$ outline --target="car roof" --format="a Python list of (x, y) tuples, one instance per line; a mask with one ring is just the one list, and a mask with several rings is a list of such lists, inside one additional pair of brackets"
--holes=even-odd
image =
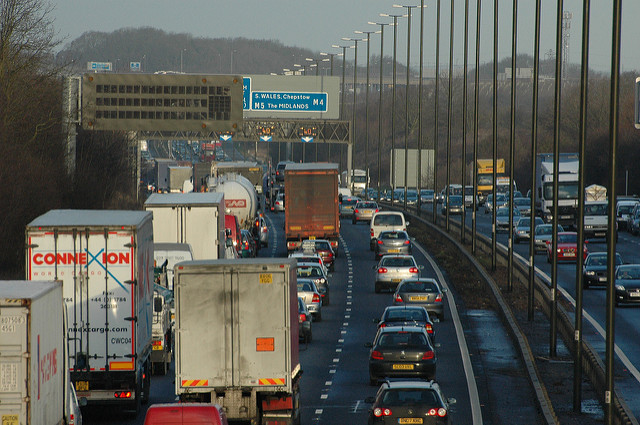
[(414, 388), (435, 389), (439, 389), (439, 385), (434, 381), (428, 381), (420, 379), (410, 379), (405, 378), (403, 379), (397, 378), (399, 379), (387, 379), (382, 385), (387, 385), (389, 389), (400, 388)]

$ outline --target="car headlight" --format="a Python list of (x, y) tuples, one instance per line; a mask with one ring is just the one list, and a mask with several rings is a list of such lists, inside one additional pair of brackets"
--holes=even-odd
[(615, 286), (616, 290), (621, 291), (625, 291), (625, 287), (623, 285), (617, 284)]
[(586, 275), (590, 276), (594, 276), (596, 273), (594, 271), (590, 270), (588, 271), (586, 271)]

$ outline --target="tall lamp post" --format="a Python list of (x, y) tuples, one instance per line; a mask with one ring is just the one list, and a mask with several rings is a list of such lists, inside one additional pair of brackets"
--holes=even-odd
[(184, 48), (182, 48), (180, 54), (180, 71), (182, 74), (183, 70), (183, 53), (188, 49)]
[[(443, 202), (443, 208), (446, 204), (446, 230), (449, 231), (450, 225), (449, 217), (450, 217), (449, 199), (451, 194), (450, 189), (451, 159), (452, 118), (452, 101), (453, 59), (454, 50), (453, 46), (454, 40), (454, 0), (450, 0), (451, 13), (449, 51), (448, 101), (447, 126), (447, 147), (446, 151), (447, 161), (447, 166), (446, 187)], [(464, 207), (464, 183), (462, 189), (463, 209)], [(464, 225), (460, 226), (464, 229)]]
[(377, 161), (377, 170), (378, 174), (377, 189), (377, 202), (381, 202), (381, 182), (382, 178), (381, 171), (381, 162), (382, 140), (382, 112), (383, 90), (383, 62), (384, 54), (383, 56), (384, 46), (384, 25), (395, 25), (392, 23), (387, 23), (367, 22), (372, 25), (380, 25), (380, 31), (381, 36), (380, 45), (380, 63), (379, 88), (380, 94), (378, 113), (379, 111), (378, 121), (379, 125), (378, 132)]
[[(345, 85), (345, 81), (346, 59), (346, 48), (353, 48), (353, 46), (332, 45), (332, 47), (337, 48), (342, 48), (342, 58), (343, 56), (342, 65), (341, 91), (340, 115), (340, 119), (344, 121), (344, 107)], [(340, 159), (339, 157), (340, 166), (342, 166), (342, 152), (343, 150), (341, 145), (340, 150)]]
[(418, 195), (417, 200), (417, 212), (420, 217), (421, 213), (421, 200), (422, 178), (422, 143), (423, 139), (422, 126), (422, 114), (423, 92), (423, 59), (424, 25), (424, 0), (421, 0), (420, 11), (420, 34), (419, 57), (419, 85), (418, 96), (419, 100), (418, 105), (418, 139), (417, 148), (418, 154), (417, 185), (417, 191)]
[[(331, 53), (321, 52), (320, 55), (325, 56), (329, 56), (330, 66), (330, 76), (333, 76), (334, 70), (334, 56), (338, 55), (342, 55), (341, 54)], [(327, 156), (328, 160), (330, 163), (331, 157), (331, 143), (327, 143), (327, 151), (328, 149)], [(328, 59), (322, 59), (324, 60), (322, 61), (326, 60)]]
[(433, 221), (435, 225), (437, 222), (437, 202), (436, 198), (437, 182), (437, 169), (438, 147), (438, 120), (439, 98), (439, 59), (440, 37), (440, 12), (441, 0), (437, 0), (436, 7), (436, 35), (435, 58), (435, 77), (434, 100), (434, 167), (433, 171), (434, 189), (434, 199), (432, 205)]
[(230, 74), (233, 74), (233, 63), (234, 53), (237, 53), (237, 50), (233, 49), (232, 51), (231, 49), (230, 60)]
[(357, 82), (357, 60), (358, 42), (361, 41), (366, 42), (366, 39), (344, 37), (343, 40), (346, 41), (353, 41), (355, 50), (354, 55), (354, 67), (353, 90), (352, 120), (353, 125), (352, 134), (353, 139), (352, 141), (351, 154), (350, 169), (347, 174), (350, 185), (353, 193), (353, 175), (355, 167), (355, 160), (356, 136), (357, 132), (356, 123), (356, 96), (357, 92), (356, 88)]
[(365, 189), (365, 196), (368, 196), (369, 182), (369, 162), (368, 158), (369, 148), (369, 90), (370, 62), (370, 38), (371, 34), (375, 33), (379, 33), (379, 31), (357, 31), (356, 29), (355, 34), (366, 34), (367, 36), (366, 43), (367, 41), (367, 61), (366, 74), (365, 107), (365, 170), (366, 174)]
[(391, 164), (391, 176), (390, 180), (391, 188), (391, 203), (394, 203), (396, 185), (395, 166), (395, 157), (394, 153), (395, 147), (395, 110), (396, 88), (397, 41), (397, 32), (398, 24), (397, 19), (400, 17), (406, 17), (406, 15), (398, 14), (389, 14), (381, 13), (380, 17), (392, 17), (393, 19), (394, 32), (393, 51), (393, 66), (392, 89), (392, 101), (391, 124), (391, 154), (390, 158)]

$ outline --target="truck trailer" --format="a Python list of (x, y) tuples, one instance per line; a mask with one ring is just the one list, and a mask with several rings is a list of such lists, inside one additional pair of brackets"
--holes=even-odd
[[(576, 223), (578, 200), (578, 183), (579, 155), (574, 153), (561, 153), (559, 157), (558, 178), (558, 223), (564, 227), (575, 227)], [(551, 223), (553, 218), (554, 190), (554, 155), (550, 153), (539, 153), (536, 159), (535, 202), (536, 215), (543, 218), (547, 223)]]
[(144, 204), (145, 210), (153, 213), (154, 242), (187, 243), (191, 245), (194, 259), (213, 259), (224, 258), (224, 195), (220, 193), (209, 192), (201, 193), (188, 193), (152, 194)]
[(338, 203), (338, 165), (329, 163), (303, 163), (301, 164), (288, 164), (285, 170), (285, 190), (286, 196), (285, 219), (285, 234), (288, 252), (298, 248), (304, 239), (329, 239), (334, 252), (338, 253), (338, 246), (340, 226), (340, 219)]
[(181, 402), (202, 402), (219, 404), (225, 409), (229, 419), (250, 421), (254, 424), (297, 424), (300, 420), (299, 397), (299, 383), (302, 372), (299, 362), (298, 335), (298, 305), (296, 263), (293, 259), (209, 260), (178, 263), (175, 267), (176, 325), (175, 390)]
[(66, 341), (65, 318), (62, 283), (51, 281), (0, 281), (0, 322), (2, 326), (0, 333), (0, 361), (2, 372), (0, 379), (0, 417), (3, 425), (56, 425), (80, 423), (82, 419), (75, 395), (69, 384)]
[(153, 233), (151, 213), (142, 211), (88, 210), (52, 210), (28, 223), (26, 230), (26, 279), (31, 280), (59, 280), (63, 282), (63, 294), (68, 314), (69, 363), (70, 375), (78, 396), (86, 399), (88, 404), (112, 404), (137, 413), (141, 404), (149, 401), (151, 367), (153, 299)]

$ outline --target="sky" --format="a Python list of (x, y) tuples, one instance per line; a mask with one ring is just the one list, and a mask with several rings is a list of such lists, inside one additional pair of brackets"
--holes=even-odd
[[(394, 8), (392, 1), (372, 0), (84, 0), (50, 0), (54, 9), (51, 16), (60, 37), (67, 43), (88, 31), (110, 32), (122, 28), (153, 27), (169, 32), (191, 34), (195, 37), (216, 38), (240, 38), (277, 40), (285, 45), (311, 49), (316, 52), (341, 53), (331, 45), (354, 45), (342, 38), (364, 37), (354, 31), (375, 31), (381, 28), (377, 25), (368, 25), (370, 21), (382, 23), (393, 21), (378, 14), (407, 14), (407, 8)], [(612, 1), (596, 0), (591, 2), (590, 67), (599, 72), (610, 72)], [(454, 67), (461, 68), (463, 63), (464, 0), (441, 0), (440, 53), (440, 67), (449, 67), (449, 33), (451, 14), (451, 3), (454, 3)], [(640, 50), (634, 45), (640, 38), (640, 0), (625, 0), (622, 9), (622, 71), (640, 70)], [(420, 8), (413, 8), (411, 23), (411, 37), (407, 36), (407, 18), (400, 18), (397, 30), (397, 56), (400, 63), (407, 64), (407, 38), (410, 43), (410, 63), (412, 67), (418, 67), (419, 57)], [(532, 54), (535, 17), (535, 0), (520, 0), (518, 8), (518, 54)], [(426, 68), (433, 68), (435, 63), (436, 18), (437, 0), (424, 0), (424, 26), (423, 63)], [(571, 12), (569, 47), (569, 62), (580, 63), (582, 22), (582, 0), (564, 0), (564, 12)], [(511, 57), (512, 14), (513, 0), (497, 0), (498, 4), (499, 38), (499, 58)], [(541, 57), (555, 49), (556, 21), (556, 1), (542, 0)], [(481, 0), (481, 62), (491, 62), (493, 53), (493, 1)], [(478, 0), (469, 0), (469, 64), (475, 61), (476, 4)], [(393, 27), (385, 26), (384, 52), (387, 57), (393, 53)], [(371, 34), (370, 55), (380, 55), (380, 34)], [(365, 64), (367, 51), (365, 43), (358, 43), (358, 64)], [(420, 5), (420, 0), (411, 0), (401, 5)], [(353, 61), (354, 50), (347, 50), (347, 60)]]

